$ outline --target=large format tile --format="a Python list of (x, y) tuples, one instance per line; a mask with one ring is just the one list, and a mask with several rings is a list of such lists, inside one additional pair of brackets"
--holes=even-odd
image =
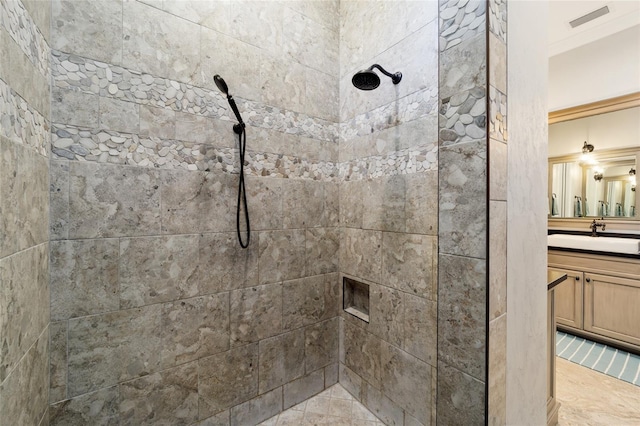
[(68, 396), (72, 397), (124, 381), (159, 371), (168, 366), (162, 359), (161, 305), (152, 305), (146, 307), (69, 320), (68, 347)]
[(454, 368), (443, 362), (438, 362), (437, 409), (437, 414), (438, 424), (454, 424), (477, 425), (485, 424), (485, 384), (482, 382)]
[(486, 35), (484, 32), (472, 38), (464, 41), (458, 45), (440, 54), (440, 72), (439, 95), (441, 99), (447, 98), (458, 93), (471, 89), (477, 86), (486, 86)]
[(250, 244), (248, 248), (242, 249), (238, 241), (236, 233), (215, 233), (213, 234), (201, 234), (199, 238), (199, 266), (200, 294), (216, 293), (243, 288), (256, 286), (258, 282), (258, 244)]
[(259, 282), (262, 284), (305, 277), (305, 230), (283, 230), (278, 231), (261, 232), (258, 234), (260, 255), (259, 256)]
[(507, 346), (507, 315), (503, 315), (489, 323), (489, 346), (488, 397), (488, 411), (489, 423), (493, 425), (506, 424), (507, 398), (506, 394)]
[(309, 326), (304, 329), (305, 333), (305, 372), (309, 373), (338, 361), (339, 341), (339, 318), (336, 317), (329, 320), (317, 323)]
[(366, 382), (364, 382), (363, 396), (363, 405), (367, 408), (379, 419), (386, 425), (391, 426), (400, 426), (404, 424), (404, 410), (397, 404), (386, 396), (383, 392)]
[(438, 360), (456, 368), (471, 376), (480, 379), (485, 378), (486, 317), (486, 260), (444, 255), (440, 255), (439, 264), (439, 270), (440, 280), (438, 292)]
[(189, 425), (198, 419), (198, 371), (196, 363), (191, 363), (119, 384), (119, 399), (120, 423), (127, 425)]
[(92, 129), (97, 128), (99, 124), (99, 96), (92, 94), (72, 90), (68, 90), (55, 87), (52, 90), (52, 112), (51, 119), (53, 123), (57, 123), (85, 127)]
[(49, 327), (50, 333), (49, 337), (50, 339), (49, 393), (49, 402), (52, 403), (66, 399), (67, 393), (67, 338), (68, 326), (67, 321), (62, 321), (58, 322), (52, 322)]
[(203, 296), (164, 304), (162, 308), (163, 337), (163, 356), (167, 358), (169, 364), (176, 365), (191, 361), (220, 352), (229, 350), (229, 293), (223, 293), (214, 295)]
[(49, 231), (51, 240), (68, 239), (69, 228), (69, 161), (62, 161), (50, 160), (50, 227)]
[(284, 228), (307, 228), (320, 227), (324, 226), (323, 220), (324, 214), (324, 204), (323, 200), (324, 188), (322, 182), (316, 181), (286, 179), (283, 188), (283, 207), (286, 206), (283, 210), (284, 220)]
[(331, 318), (337, 316), (339, 311), (340, 295), (340, 290), (336, 274), (328, 274), (326, 275), (321, 275), (289, 281), (283, 283), (283, 299), (287, 301), (283, 305), (283, 328), (289, 330)]
[(363, 196), (363, 228), (367, 229), (400, 232), (404, 232), (406, 225), (405, 207), (406, 193), (406, 182), (403, 174), (394, 176), (372, 180), (367, 182), (365, 196)]
[(200, 61), (200, 32), (201, 28), (197, 25), (170, 14), (164, 13), (154, 8), (135, 1), (128, 1), (124, 3), (122, 20), (123, 34), (123, 43), (122, 62), (128, 67), (154, 75), (174, 79), (188, 83), (195, 83)]
[(489, 201), (490, 220), (489, 251), (489, 306), (488, 313), (490, 321), (505, 313), (507, 308), (507, 203), (499, 201)]
[(434, 271), (434, 259), (436, 255), (436, 245), (434, 237), (416, 234), (409, 234), (385, 232), (382, 237), (382, 272), (382, 283), (402, 291), (434, 300), (436, 286)]
[(140, 115), (139, 132), (140, 136), (167, 139), (174, 139), (176, 131), (176, 114), (172, 109), (164, 108), (157, 108), (144, 105), (140, 107)]
[(417, 234), (437, 235), (438, 231), (438, 175), (436, 171), (431, 171), (424, 173), (417, 173), (406, 175), (406, 200), (405, 204), (406, 226), (406, 232)]
[(341, 225), (345, 227), (361, 228), (363, 223), (363, 198), (365, 193), (366, 181), (348, 181), (340, 183), (339, 187), (339, 220)]
[(216, 413), (241, 403), (250, 399), (258, 394), (258, 343), (235, 348), (223, 353), (200, 359), (198, 365), (199, 418), (204, 419)]
[(170, 301), (196, 296), (198, 292), (198, 236), (194, 235), (180, 236), (127, 238), (120, 240), (120, 259), (119, 263), (120, 301), (122, 308), (137, 307), (154, 303)]
[(70, 167), (70, 176), (69, 213), (70, 219), (69, 234), (70, 238), (84, 238), (130, 236), (160, 233), (160, 184), (159, 173), (153, 170), (120, 166), (100, 165), (93, 163), (81, 163), (71, 162)]
[(0, 312), (0, 346), (2, 354), (0, 358), (0, 383), (5, 380), (10, 372), (16, 367), (23, 356), (36, 341), (49, 322), (49, 252), (47, 244), (43, 244), (0, 260), (0, 298), (2, 305)]
[(404, 331), (402, 349), (433, 366), (437, 365), (437, 302), (408, 294), (404, 294)]
[(404, 333), (404, 307), (403, 292), (380, 285), (371, 285), (369, 290), (370, 300), (370, 321), (368, 330), (378, 337), (397, 346), (402, 345)]
[(283, 392), (281, 387), (259, 396), (251, 400), (234, 407), (230, 411), (230, 425), (235, 426), (254, 425), (275, 415), (282, 411), (283, 401)]
[(381, 382), (383, 393), (418, 419), (422, 424), (428, 424), (430, 420), (431, 409), (431, 370), (430, 366), (396, 347), (383, 342), (381, 354)]
[(379, 338), (369, 333), (358, 327), (345, 322), (344, 325), (344, 362), (345, 366), (376, 387), (380, 387), (381, 373), (381, 367), (380, 363), (381, 347), (382, 342)]
[(257, 341), (280, 333), (282, 328), (282, 284), (271, 284), (239, 290), (232, 291), (230, 298), (230, 324), (231, 346), (237, 346)]
[(10, 420), (13, 425), (37, 425), (48, 407), (48, 392), (49, 386), (48, 382), (49, 346), (48, 329), (44, 328), (39, 330), (40, 336), (24, 355), (8, 377), (3, 376), (4, 381), (0, 385), (0, 411), (2, 418)]
[(382, 261), (382, 232), (349, 228), (343, 229), (343, 237), (340, 246), (340, 271), (375, 282), (379, 282), (381, 277)]
[(121, 64), (122, 58), (122, 12), (123, 4), (122, 0), (110, 0), (97, 2), (85, 0), (81, 1), (69, 0), (54, 0), (52, 4), (52, 26), (52, 48), (66, 52), (70, 52), (109, 63)]
[(308, 398), (322, 391), (325, 387), (325, 377), (322, 370), (318, 370), (310, 374), (285, 384), (283, 388), (283, 407), (285, 410), (298, 404), (303, 402)]
[(439, 244), (441, 253), (453, 254), (481, 258), (486, 258), (487, 205), (486, 201), (487, 193), (487, 144), (485, 140), (443, 147), (440, 151), (439, 228)]
[(106, 97), (100, 97), (99, 102), (99, 124), (100, 128), (105, 130), (136, 134), (140, 134), (140, 116), (139, 112), (140, 106), (135, 103), (123, 101)]
[(311, 228), (306, 230), (306, 270), (308, 275), (315, 275), (338, 272), (340, 239), (341, 234), (339, 228)]
[[(285, 179), (276, 179), (269, 177), (258, 177), (246, 176), (247, 203), (250, 217), (251, 230), (268, 230), (281, 229), (283, 226), (283, 188)], [(234, 181), (234, 187), (237, 188), (237, 183)]]
[(50, 410), (50, 424), (53, 426), (65, 426), (69, 425), (76, 426), (88, 425), (103, 426), (115, 426), (120, 424), (119, 419), (119, 399), (118, 386), (113, 386), (51, 405)]
[(298, 329), (294, 331), (260, 341), (259, 346), (259, 393), (262, 394), (300, 377), (304, 375), (305, 368), (305, 336), (304, 329)]
[(51, 319), (55, 321), (118, 310), (120, 305), (118, 271), (119, 239), (100, 239), (98, 240), (72, 240), (54, 241), (50, 242), (51, 258)]

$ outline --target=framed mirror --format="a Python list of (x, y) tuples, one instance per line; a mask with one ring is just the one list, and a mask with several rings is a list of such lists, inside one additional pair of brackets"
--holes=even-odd
[(636, 208), (636, 170), (640, 160), (640, 92), (622, 97), (583, 106), (555, 112), (549, 114), (549, 219), (604, 217), (612, 219), (640, 220), (640, 216)]

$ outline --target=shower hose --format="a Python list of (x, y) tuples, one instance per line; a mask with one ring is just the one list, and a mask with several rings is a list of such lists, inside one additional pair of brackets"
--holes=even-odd
[[(239, 242), (242, 248), (247, 248), (250, 241), (250, 228), (249, 215), (247, 205), (247, 200), (245, 187), (244, 170), (245, 159), (246, 139), (246, 131), (243, 125), (241, 127), (241, 131), (237, 132), (239, 141), (240, 170), (239, 175), (238, 197), (237, 202), (237, 212), (236, 216), (237, 230), (237, 234)], [(242, 206), (244, 209), (244, 213), (246, 228), (246, 243), (243, 241), (240, 226)]]

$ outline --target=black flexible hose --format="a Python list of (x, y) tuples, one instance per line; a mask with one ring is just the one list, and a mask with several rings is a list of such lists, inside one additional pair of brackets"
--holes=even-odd
[[(246, 132), (243, 125), (241, 132), (238, 132), (239, 144), (240, 167), (238, 192), (237, 209), (237, 213), (236, 217), (237, 221), (237, 234), (239, 242), (242, 248), (247, 248), (250, 241), (250, 228), (249, 215), (247, 205), (247, 200), (245, 186), (244, 171), (246, 140)], [(240, 227), (241, 205), (245, 206), (244, 207), (245, 218), (247, 237), (246, 243), (243, 242)]]

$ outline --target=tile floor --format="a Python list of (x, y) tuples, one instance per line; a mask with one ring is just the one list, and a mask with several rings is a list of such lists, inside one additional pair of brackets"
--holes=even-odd
[(263, 422), (258, 426), (311, 426), (320, 425), (343, 426), (385, 426), (370, 411), (348, 393), (339, 383), (317, 395)]

